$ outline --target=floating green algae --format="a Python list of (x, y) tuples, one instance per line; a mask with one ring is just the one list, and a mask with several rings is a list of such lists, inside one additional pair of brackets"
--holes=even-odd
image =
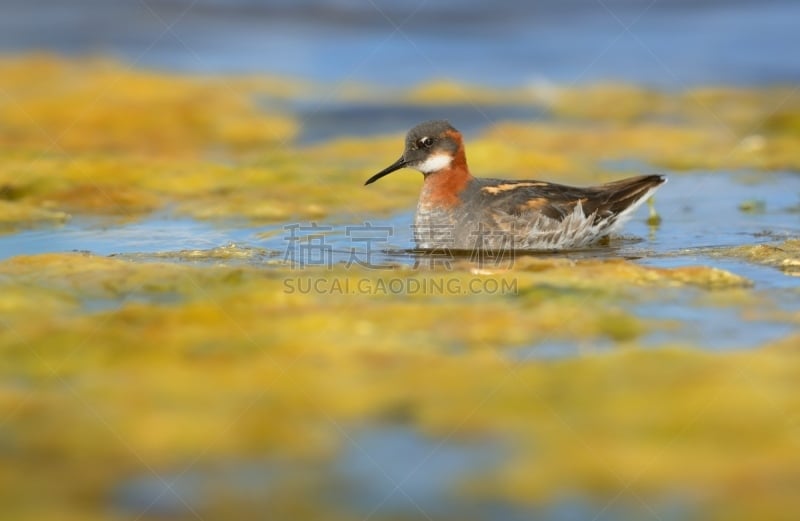
[(776, 267), (788, 275), (796, 276), (800, 276), (800, 239), (788, 239), (780, 243), (769, 244), (745, 245), (715, 250), (711, 253), (718, 256), (727, 256), (731, 257), (742, 258), (750, 262)]
[[(345, 138), (312, 145), (297, 144), (303, 126), (291, 103), (319, 95), (326, 87), (283, 78), (244, 76), (215, 77), (185, 76), (140, 70), (107, 60), (66, 59), (47, 55), (0, 59), (0, 88), (6, 94), (0, 102), (0, 197), (34, 213), (8, 212), (4, 219), (30, 228), (65, 214), (138, 217), (163, 208), (196, 218), (213, 220), (242, 219), (257, 223), (340, 216), (359, 208), (359, 213), (387, 213), (412, 208), (419, 189), (419, 177), (411, 173), (399, 175), (380, 189), (364, 189), (362, 181), (400, 153), (404, 129), (398, 128), (392, 135)], [(378, 103), (400, 100), (413, 105), (452, 104), (538, 106), (549, 116), (543, 121), (487, 124), (487, 130), (468, 142), (468, 157), (474, 173), (484, 176), (530, 177), (589, 184), (620, 177), (603, 165), (605, 161), (628, 159), (671, 169), (725, 168), (764, 171), (800, 168), (794, 120), (799, 101), (785, 88), (740, 89), (720, 88), (671, 93), (613, 84), (566, 88), (557, 86), (494, 90), (439, 80), (407, 89), (383, 90), (364, 85), (342, 90), (341, 98)]]
[(766, 205), (764, 201), (758, 200), (747, 200), (739, 203), (739, 210), (745, 213), (764, 213), (766, 210)]
[(60, 224), (70, 220), (70, 215), (61, 211), (54, 211), (32, 205), (21, 203), (0, 200), (0, 234), (4, 231), (15, 231), (15, 228), (21, 225), (26, 225), (34, 226), (42, 224)]
[(213, 263), (223, 263), (227, 261), (258, 263), (268, 263), (281, 256), (281, 253), (260, 248), (229, 243), (225, 245), (207, 249), (197, 249), (161, 252), (149, 253), (139, 253), (120, 255), (116, 256), (129, 260), (152, 261), (168, 261), (185, 263), (190, 262)]
[(47, 56), (24, 57), (0, 60), (0, 87), (6, 95), (0, 107), (0, 144), (47, 154), (93, 152), (139, 153), (160, 155), (191, 154), (214, 147), (235, 148), (276, 144), (292, 138), (297, 130), (295, 120), (283, 114), (268, 114), (259, 109), (254, 96), (261, 91), (258, 82), (245, 79), (197, 78), (137, 70), (108, 60), (69, 60)]
[[(52, 254), (12, 258), (0, 264), (2, 324), (0, 331), (0, 415), (4, 420), (0, 497), (14, 519), (104, 518), (118, 490), (135, 475), (172, 475), (241, 460), (274, 462), (295, 469), (309, 464), (329, 487), (336, 478), (327, 465), (347, 447), (350, 426), (398, 422), (438, 443), (501, 439), (509, 454), (486, 475), (467, 474), (452, 487), (470, 501), (504, 501), (521, 509), (546, 505), (568, 489), (600, 503), (624, 490), (623, 502), (657, 502), (676, 495), (697, 518), (728, 517), (731, 512), (780, 519), (795, 506), (797, 452), (792, 418), (799, 412), (797, 337), (760, 350), (711, 354), (684, 347), (640, 350), (637, 340), (660, 323), (631, 316), (624, 303), (632, 299), (658, 299), (659, 287), (695, 287), (711, 297), (716, 290), (741, 292), (747, 281), (707, 268), (650, 269), (628, 261), (575, 261), (561, 258), (527, 259), (511, 270), (430, 270), (294, 269), (276, 264), (268, 267), (150, 263), (80, 254)], [(613, 351), (553, 362), (509, 357), (510, 350), (551, 340), (612, 343)], [(311, 484), (301, 480), (282, 498), (305, 496), (309, 509), (300, 518), (330, 518), (330, 507)], [(205, 517), (222, 508), (234, 516), (248, 509), (247, 502), (222, 495), (194, 504)], [(276, 498), (261, 505), (271, 515), (299, 515), (295, 505)], [(380, 290), (392, 280), (429, 286), (426, 292)], [(31, 494), (56, 485), (48, 501), (32, 509)], [(117, 303), (102, 309), (85, 307), (87, 298)], [(304, 291), (303, 281), (324, 281), (322, 285)], [(506, 291), (485, 291), (490, 280)], [(765, 480), (772, 486), (749, 486)], [(276, 490), (260, 491), (268, 499)], [(444, 280), (440, 290), (429, 285)]]

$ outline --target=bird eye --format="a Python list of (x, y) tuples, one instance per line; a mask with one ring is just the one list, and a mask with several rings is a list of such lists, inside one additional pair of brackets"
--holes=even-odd
[(425, 136), (427, 137), (420, 138), (418, 142), (418, 145), (425, 148), (429, 148), (431, 147), (433, 143), (433, 139), (430, 137)]

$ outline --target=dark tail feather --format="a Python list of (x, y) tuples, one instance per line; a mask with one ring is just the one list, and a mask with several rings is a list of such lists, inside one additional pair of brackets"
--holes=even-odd
[(619, 214), (634, 204), (647, 194), (652, 189), (666, 182), (667, 178), (661, 175), (645, 175), (616, 181), (595, 187), (597, 197), (591, 199), (595, 202), (592, 208), (585, 208), (587, 215), (597, 210), (597, 216), (600, 217)]

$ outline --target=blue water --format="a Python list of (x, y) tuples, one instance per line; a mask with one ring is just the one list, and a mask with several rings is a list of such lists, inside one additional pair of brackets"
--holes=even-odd
[(191, 465), (156, 475), (152, 472), (132, 477), (116, 485), (108, 499), (110, 509), (121, 517), (152, 519), (182, 519), (207, 515), (222, 503), (232, 512), (257, 512), (256, 519), (289, 519), (272, 511), (288, 500), (324, 507), (327, 512), (338, 512), (343, 519), (443, 519), (519, 521), (533, 519), (564, 521), (580, 519), (603, 521), (643, 519), (646, 514), (665, 521), (686, 520), (693, 512), (691, 498), (671, 497), (648, 501), (647, 510), (622, 502), (612, 505), (606, 500), (589, 497), (580, 492), (562, 494), (546, 505), (526, 505), (471, 496), (458, 487), (471, 482), (481, 484), (508, 459), (507, 451), (498, 440), (480, 439), (467, 442), (425, 436), (406, 426), (380, 425), (354, 427), (337, 425), (341, 449), (328, 464), (283, 458), (252, 458), (246, 461), (222, 462), (215, 465)]
[[(367, 216), (335, 224), (303, 221), (249, 227), (240, 222), (207, 223), (164, 212), (136, 222), (114, 224), (99, 219), (77, 219), (61, 227), (32, 230), (0, 236), (0, 259), (16, 255), (53, 252), (86, 251), (96, 254), (121, 256), (140, 261), (252, 265), (268, 269), (272, 262), (282, 266), (293, 261), (300, 266), (350, 265), (352, 270), (381, 269), (388, 276), (395, 265), (447, 267), (447, 262), (413, 254), (412, 215), (410, 211), (385, 218)], [(800, 175), (789, 173), (756, 174), (747, 172), (732, 174), (695, 172), (690, 174), (668, 174), (669, 182), (657, 192), (656, 205), (664, 222), (656, 229), (645, 224), (647, 210), (643, 207), (612, 244), (579, 251), (548, 254), (577, 259), (624, 257), (645, 265), (661, 267), (704, 265), (727, 270), (751, 280), (756, 294), (761, 294), (781, 312), (800, 312), (800, 278), (789, 276), (776, 268), (716, 254), (715, 248), (745, 244), (772, 243), (800, 235)], [(639, 297), (621, 301), (628, 311), (642, 319), (655, 321), (650, 333), (636, 341), (645, 346), (692, 345), (711, 350), (753, 348), (784, 337), (797, 329), (795, 324), (755, 313), (751, 306), (706, 304), (698, 300), (706, 291), (684, 289), (657, 293), (645, 289)], [(610, 339), (596, 338), (581, 346), (544, 340), (510, 355), (514, 359), (535, 360), (608, 350)], [(115, 308), (138, 298), (135, 294), (85, 302), (87, 311)], [(740, 203), (755, 200), (764, 205), (761, 211), (751, 213), (740, 210)], [(314, 247), (303, 249), (315, 235)], [(290, 241), (293, 227), (299, 242)], [(368, 246), (363, 237), (374, 239)]]
[[(467, 513), (463, 498), (458, 495), (458, 485), (499, 467), (506, 459), (505, 449), (498, 443), (485, 440), (464, 443), (454, 440), (441, 440), (425, 436), (408, 427), (396, 425), (346, 426), (335, 424), (341, 446), (334, 459), (326, 464), (313, 459), (295, 460), (286, 457), (252, 458), (246, 461), (222, 462), (212, 466), (192, 466), (159, 475), (151, 473), (132, 477), (117, 485), (109, 498), (113, 510), (133, 516), (179, 517), (196, 510), (201, 512), (219, 502), (246, 507), (257, 506), (263, 517), (269, 519), (270, 508), (277, 498), (303, 493), (312, 496), (307, 502), (346, 512), (354, 519), (386, 519), (390, 514), (400, 515), (419, 514), (420, 509), (428, 514), (447, 517), (456, 512)], [(475, 519), (491, 519), (483, 516)]]
[[(667, 174), (669, 180), (656, 195), (656, 207), (664, 220), (661, 226), (652, 229), (645, 222), (647, 208), (641, 208), (634, 219), (625, 226), (622, 237), (611, 246), (563, 254), (572, 257), (618, 256), (635, 259), (645, 264), (664, 267), (697, 264), (717, 265), (748, 277), (762, 288), (796, 287), (800, 280), (783, 275), (780, 271), (734, 259), (721, 259), (711, 255), (710, 249), (743, 244), (764, 243), (800, 236), (800, 175), (789, 173), (734, 173), (695, 172)], [(320, 245), (327, 248), (323, 260), (335, 264), (349, 262), (354, 248), (357, 253), (366, 251), (366, 242), (357, 237), (372, 236), (370, 251), (376, 263), (402, 263), (413, 265), (418, 258), (404, 251), (413, 247), (412, 214), (410, 210), (390, 217), (360, 216), (333, 224), (327, 219), (317, 223), (306, 220), (256, 226), (240, 222), (204, 222), (163, 212), (132, 222), (115, 223), (102, 219), (77, 218), (64, 225), (0, 235), (0, 259), (16, 255), (53, 252), (86, 251), (100, 255), (136, 255), (200, 252), (194, 257), (202, 259), (202, 252), (232, 244), (255, 253), (243, 261), (261, 262), (266, 258), (291, 260), (291, 227), (297, 227), (296, 235), (302, 242), (312, 235), (324, 236)], [(763, 211), (743, 212), (739, 206), (748, 200), (763, 203)], [(364, 234), (364, 226), (371, 226), (379, 231)]]
[(701, 84), (767, 84), (800, 82), (800, 31), (795, 30), (800, 16), (800, 2), (789, 0), (545, 0), (535, 2), (504, 0), (489, 3), (471, 0), (393, 2), (389, 0), (346, 1), (284, 0), (266, 2), (254, 0), (73, 0), (67, 3), (56, 0), (1, 0), (0, 5), (0, 52), (51, 50), (74, 55), (101, 54), (116, 56), (132, 64), (175, 70), (206, 72), (257, 72), (296, 76), (336, 84), (353, 80), (388, 86), (409, 85), (438, 76), (491, 85), (577, 84), (612, 79), (675, 89)]

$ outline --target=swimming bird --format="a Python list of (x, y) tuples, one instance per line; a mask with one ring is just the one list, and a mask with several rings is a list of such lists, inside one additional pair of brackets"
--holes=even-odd
[(662, 175), (642, 175), (591, 187), (577, 187), (536, 180), (509, 180), (473, 177), (469, 171), (462, 135), (448, 121), (436, 120), (418, 124), (407, 133), (404, 152), (399, 159), (367, 180), (368, 185), (397, 170), (408, 167), (420, 171), (424, 178), (414, 220), (414, 237), (419, 249), (484, 250), (553, 250), (585, 247), (618, 230), (627, 218), (667, 180)]

